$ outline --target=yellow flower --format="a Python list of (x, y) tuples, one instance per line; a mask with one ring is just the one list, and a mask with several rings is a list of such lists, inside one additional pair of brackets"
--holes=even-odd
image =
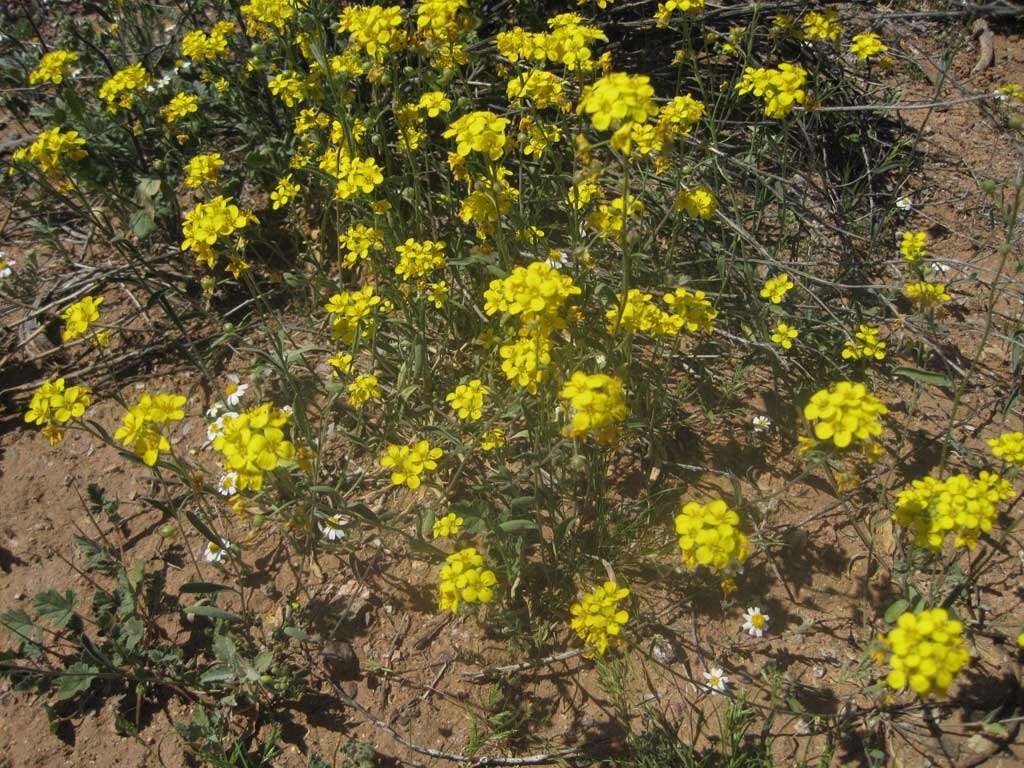
[(159, 426), (174, 421), (179, 421), (185, 417), (182, 407), (186, 401), (185, 395), (143, 393), (136, 404), (130, 407), (123, 417), (121, 426), (114, 432), (114, 438), (127, 447), (148, 466), (155, 466), (161, 452), (170, 450), (171, 444)]
[(650, 78), (642, 75), (631, 75), (619, 72), (604, 76), (583, 90), (577, 109), (578, 114), (588, 114), (595, 129), (604, 131), (628, 121), (643, 123), (649, 118), (657, 114), (658, 108), (654, 101), (654, 88), (650, 84)]
[(42, 171), (48, 175), (56, 175), (60, 168), (65, 162), (83, 159), (88, 154), (84, 148), (85, 140), (75, 130), (62, 131), (57, 126), (41, 132), (32, 144), (27, 147), (17, 151), (14, 156), (14, 160), (25, 159), (37, 163)]
[(194, 30), (183, 35), (181, 49), (182, 55), (191, 58), (194, 62), (199, 63), (214, 61), (226, 57), (229, 52), (227, 36), (235, 32), (235, 26), (233, 22), (227, 21), (220, 21), (214, 25), (209, 35), (201, 30)]
[(199, 108), (199, 99), (197, 95), (192, 94), (178, 93), (172, 97), (171, 101), (161, 109), (160, 114), (168, 125), (173, 124), (179, 120), (189, 115), (197, 112)]
[(914, 532), (915, 544), (939, 552), (949, 532), (955, 534), (954, 546), (973, 548), (980, 534), (989, 532), (998, 518), (998, 503), (1014, 497), (1012, 485), (996, 475), (983, 470), (975, 480), (961, 473), (941, 481), (930, 477), (913, 481), (911, 487), (900, 492), (893, 520)]
[(366, 159), (343, 157), (338, 165), (336, 175), (337, 181), (335, 189), (335, 199), (348, 199), (360, 193), (369, 195), (384, 179), (381, 170), (373, 157)]
[(439, 309), (443, 308), (447, 301), (449, 293), (449, 289), (445, 280), (429, 284), (427, 291), (427, 299), (433, 304), (435, 308)]
[(879, 35), (873, 32), (869, 32), (856, 35), (852, 38), (852, 42), (850, 46), (850, 52), (860, 61), (865, 61), (871, 57), (887, 52), (888, 48), (882, 41)]
[(186, 177), (185, 182), (187, 186), (194, 189), (201, 187), (203, 184), (218, 181), (219, 171), (225, 164), (219, 152), (213, 153), (203, 154), (192, 157), (185, 166)]
[(272, 203), (272, 208), (276, 210), (288, 204), (293, 198), (299, 194), (301, 187), (292, 181), (292, 174), (288, 174), (279, 180), (275, 189), (270, 196)]
[(718, 314), (704, 292), (699, 290), (692, 292), (683, 287), (679, 287), (672, 293), (664, 295), (663, 299), (671, 311), (667, 318), (667, 322), (679, 332), (684, 329), (691, 333), (702, 332), (711, 333), (713, 329), (713, 323)]
[(373, 286), (367, 286), (356, 291), (339, 293), (331, 296), (325, 309), (328, 314), (333, 316), (332, 323), (332, 337), (346, 344), (353, 343), (358, 327), (361, 322), (370, 318), (374, 308), (381, 304), (381, 298), (375, 295)]
[(343, 247), (346, 252), (343, 256), (341, 262), (342, 268), (352, 268), (360, 261), (368, 258), (370, 251), (379, 251), (384, 249), (384, 238), (383, 233), (380, 229), (368, 227), (362, 224), (358, 224), (349, 228), (346, 232), (339, 236), (339, 247)]
[(947, 291), (945, 284), (936, 282), (920, 281), (918, 282), (905, 284), (902, 291), (918, 310), (926, 311), (940, 305), (944, 302), (952, 300)]
[(355, 408), (361, 408), (364, 403), (373, 399), (378, 399), (381, 395), (381, 391), (378, 385), (378, 378), (374, 375), (359, 375), (353, 382), (348, 385), (349, 401), (350, 405)]
[(399, 262), (395, 268), (395, 273), (405, 281), (424, 276), (435, 269), (442, 268), (446, 263), (444, 253), (445, 243), (427, 240), (420, 242), (410, 237), (404, 244), (396, 247), (396, 251), (400, 257)]
[(990, 447), (994, 456), (1003, 460), (1009, 464), (1020, 466), (1024, 466), (1024, 432), (1009, 432), (1001, 435), (997, 438), (990, 439), (986, 441)]
[(834, 41), (838, 40), (844, 28), (838, 21), (838, 12), (834, 9), (826, 9), (820, 12), (812, 11), (806, 14), (802, 21), (803, 39), (810, 41)]
[(878, 339), (879, 329), (869, 325), (861, 324), (858, 331), (855, 335), (855, 340), (846, 340), (842, 353), (843, 359), (857, 360), (862, 358), (882, 360), (886, 357), (887, 343)]
[(881, 641), (890, 650), (889, 663), (893, 667), (887, 677), (887, 683), (894, 690), (902, 690), (908, 686), (922, 698), (945, 694), (955, 677), (970, 662), (970, 654), (962, 636), (963, 624), (951, 618), (943, 607), (923, 611), (918, 615), (906, 611), (899, 618), (895, 627)]
[(676, 211), (680, 211), (691, 217), (706, 220), (711, 218), (717, 210), (717, 201), (711, 190), (705, 187), (697, 187), (697, 188), (677, 193), (673, 206)]
[(265, 474), (294, 459), (296, 455), (296, 447), (286, 437), (284, 429), (290, 421), (290, 413), (275, 407), (268, 402), (235, 415), (224, 415), (222, 432), (213, 440), (213, 448), (221, 453), (224, 459), (223, 468), (225, 472), (237, 473), (237, 489), (258, 491), (262, 489)]
[(439, 570), (439, 611), (457, 613), (461, 605), (477, 602), (485, 604), (490, 603), (494, 597), (494, 587), (497, 583), (496, 575), (492, 571), (485, 568), (482, 556), (478, 554), (475, 548), (465, 548), (448, 556), (445, 563)]
[(799, 334), (798, 330), (786, 324), (779, 322), (771, 336), (771, 341), (777, 344), (786, 350), (791, 349), (793, 340), (797, 338)]
[(904, 232), (899, 250), (908, 263), (916, 263), (927, 256), (927, 247), (928, 235), (926, 231), (919, 231), (915, 232)]
[(194, 208), (185, 214), (182, 230), (185, 237), (181, 249), (195, 252), (197, 259), (204, 260), (211, 268), (217, 258), (212, 248), (220, 239), (228, 237), (238, 230), (249, 224), (253, 219), (252, 215), (242, 211), (227, 198), (219, 195), (207, 202), (196, 204)]
[(546, 373), (545, 369), (551, 362), (551, 341), (544, 333), (534, 332), (520, 337), (514, 342), (501, 346), (499, 352), (502, 362), (502, 369), (508, 379), (532, 394), (537, 394), (539, 384), (544, 378)]
[(667, 27), (671, 17), (674, 12), (678, 11), (685, 14), (692, 14), (704, 9), (705, 5), (705, 0), (664, 0), (666, 1), (658, 4), (655, 17), (657, 27)]
[(571, 422), (566, 431), (569, 436), (576, 437), (591, 435), (600, 442), (609, 442), (617, 436), (619, 426), (625, 419), (628, 413), (624, 395), (624, 388), (620, 379), (604, 374), (587, 374), (577, 370), (563, 387), (559, 394), (560, 399), (565, 403), (570, 414)]
[(703, 505), (693, 501), (684, 505), (675, 519), (675, 529), (685, 565), (692, 571), (702, 565), (717, 574), (729, 574), (735, 572), (749, 556), (748, 538), (740, 529), (740, 519), (738, 513), (730, 508), (723, 499), (717, 499)]
[(70, 305), (63, 311), (62, 315), (65, 325), (62, 331), (62, 340), (66, 342), (80, 338), (85, 335), (92, 326), (100, 319), (99, 308), (103, 301), (103, 297), (96, 298), (91, 296), (87, 296), (82, 299)]
[(804, 417), (814, 424), (814, 433), (816, 438), (823, 441), (832, 440), (837, 448), (847, 448), (853, 440), (866, 441), (881, 434), (880, 417), (889, 412), (884, 404), (868, 392), (865, 384), (842, 381), (815, 393), (804, 409)]
[(141, 63), (135, 63), (119, 71), (101, 85), (98, 96), (106, 102), (108, 110), (113, 113), (121, 109), (129, 109), (134, 106), (136, 94), (151, 83), (152, 79)]
[(551, 106), (556, 106), (560, 107), (566, 104), (564, 93), (564, 81), (556, 75), (541, 69), (531, 69), (518, 75), (507, 84), (506, 93), (508, 99), (512, 102), (529, 99), (537, 109), (542, 109)]
[(56, 50), (45, 53), (40, 59), (36, 67), (29, 75), (29, 85), (35, 85), (41, 83), (47, 83), (60, 84), (67, 73), (68, 67), (78, 61), (78, 54), (72, 51)]
[(504, 430), (500, 428), (494, 428), (485, 432), (481, 437), (480, 446), (482, 451), (489, 452), (497, 449), (503, 447), (506, 443)]
[(431, 447), (428, 441), (424, 440), (411, 445), (400, 446), (393, 444), (388, 445), (385, 454), (380, 460), (380, 466), (392, 469), (391, 476), (391, 482), (395, 485), (405, 485), (412, 489), (416, 489), (422, 484), (421, 475), (425, 472), (432, 471), (437, 468), (437, 460), (443, 456), (442, 448)]
[(456, 119), (443, 134), (444, 138), (454, 138), (457, 146), (456, 151), (460, 157), (466, 157), (472, 152), (484, 153), (492, 160), (500, 159), (508, 142), (504, 132), (510, 121), (489, 111), (475, 111)]
[(432, 532), (433, 539), (444, 538), (453, 538), (460, 532), (465, 520), (454, 513), (450, 513), (434, 521)]
[(363, 51), (371, 58), (378, 62), (382, 62), (387, 55), (401, 49), (406, 41), (406, 33), (401, 29), (403, 22), (401, 7), (396, 5), (385, 7), (374, 5), (354, 5), (345, 7), (342, 11), (337, 30), (343, 33), (348, 32), (354, 47)]
[(352, 367), (353, 359), (351, 354), (339, 352), (328, 359), (328, 363), (331, 367), (332, 378), (340, 378), (340, 374), (346, 374), (352, 371)]
[(85, 386), (65, 387), (65, 379), (61, 378), (44, 381), (34, 392), (24, 418), (26, 422), (39, 426), (52, 445), (59, 443), (64, 437), (64, 425), (71, 420), (81, 418), (91, 403), (92, 390)]
[(446, 399), (461, 421), (475, 421), (481, 419), (484, 401), (490, 390), (478, 379), (474, 379), (466, 384), (461, 384), (452, 392), (447, 394)]
[(760, 292), (760, 296), (769, 300), (774, 304), (780, 304), (784, 299), (786, 295), (794, 286), (787, 273), (783, 273), (777, 277), (771, 278), (766, 281)]
[(241, 6), (240, 10), (246, 19), (247, 32), (250, 36), (269, 37), (270, 29), (274, 29), (279, 33), (283, 32), (296, 13), (296, 0), (251, 0), (248, 4)]
[(804, 90), (807, 74), (805, 70), (797, 64), (782, 63), (776, 68), (759, 68), (745, 67), (742, 79), (734, 86), (741, 95), (751, 93), (765, 102), (764, 114), (768, 117), (785, 117), (795, 106), (806, 102), (806, 94)]
[(563, 274), (545, 262), (536, 261), (525, 267), (515, 267), (508, 277), (491, 281), (484, 297), (485, 301), (484, 310), (487, 315), (491, 316), (497, 313), (505, 313), (519, 317), (524, 324), (536, 322), (546, 325), (558, 325), (556, 318), (565, 304), (571, 297), (581, 294), (581, 289), (574, 285), (571, 277)]
[(615, 581), (606, 581), (571, 606), (571, 627), (583, 641), (587, 647), (588, 654), (596, 653), (602, 656), (609, 647), (618, 648), (623, 645), (622, 628), (629, 620), (628, 612), (619, 608), (618, 604), (629, 596), (629, 588), (619, 587)]

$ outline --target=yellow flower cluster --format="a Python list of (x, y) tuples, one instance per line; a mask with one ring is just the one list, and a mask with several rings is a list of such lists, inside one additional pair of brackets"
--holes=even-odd
[(36, 67), (29, 75), (29, 83), (33, 85), (44, 83), (60, 84), (67, 73), (68, 67), (78, 61), (78, 54), (72, 51), (62, 50), (56, 50), (45, 53), (41, 58)]
[(650, 84), (650, 78), (642, 75), (634, 75), (618, 72), (604, 76), (583, 90), (576, 112), (589, 115), (594, 128), (601, 131), (618, 126), (627, 121), (642, 123), (659, 112), (654, 100), (654, 88)]
[(143, 393), (136, 404), (130, 407), (123, 417), (121, 426), (114, 432), (114, 438), (127, 447), (148, 466), (155, 466), (161, 451), (170, 450), (170, 443), (163, 431), (170, 423), (182, 420), (185, 416), (182, 407), (186, 401), (185, 395)]
[(360, 323), (370, 317), (375, 307), (381, 303), (381, 298), (375, 295), (373, 286), (367, 286), (359, 290), (342, 292), (332, 295), (325, 306), (326, 312), (333, 317), (332, 322), (332, 339), (348, 344), (353, 343)]
[(839, 448), (847, 448), (854, 440), (865, 441), (881, 435), (880, 417), (888, 412), (887, 406), (870, 394), (864, 384), (841, 381), (815, 393), (804, 409), (804, 417), (814, 425), (815, 438), (822, 441), (830, 440)]
[(609, 647), (618, 648), (623, 645), (622, 628), (629, 620), (628, 612), (619, 608), (619, 603), (629, 596), (629, 588), (619, 587), (615, 581), (606, 581), (571, 606), (571, 627), (586, 645), (588, 654), (596, 653), (603, 655)]
[(300, 185), (292, 180), (292, 174), (288, 174), (279, 180), (275, 188), (271, 193), (270, 198), (272, 202), (272, 209), (276, 210), (286, 205), (300, 193), (301, 189)]
[(81, 418), (91, 403), (92, 390), (86, 386), (65, 387), (65, 379), (61, 378), (44, 381), (33, 394), (24, 418), (26, 422), (39, 426), (51, 445), (57, 445), (63, 438), (67, 422)]
[(564, 81), (555, 74), (539, 69), (534, 68), (520, 74), (508, 82), (506, 90), (508, 99), (513, 102), (529, 99), (537, 109), (542, 109), (552, 106), (563, 107), (567, 104), (564, 92)]
[(310, 87), (306, 80), (293, 72), (287, 71), (279, 73), (269, 80), (268, 86), (272, 94), (282, 100), (287, 107), (292, 108), (298, 105), (310, 95)]
[(842, 358), (851, 360), (868, 359), (883, 360), (886, 356), (887, 343), (878, 339), (880, 329), (866, 324), (861, 324), (853, 340), (847, 340), (842, 351)]
[(627, 415), (623, 384), (618, 378), (604, 374), (588, 374), (576, 370), (560, 391), (559, 396), (568, 409), (571, 422), (566, 429), (566, 434), (573, 437), (593, 436), (598, 442), (611, 442), (616, 438), (620, 424), (624, 421)]
[(782, 63), (776, 68), (760, 68), (745, 67), (742, 79), (734, 86), (742, 96), (751, 93), (765, 102), (764, 113), (766, 117), (781, 118), (789, 114), (796, 105), (804, 104), (807, 98), (804, 88), (808, 73), (797, 64)]
[(540, 383), (545, 375), (545, 369), (551, 362), (551, 340), (543, 329), (535, 328), (529, 331), (522, 329), (518, 339), (500, 347), (499, 352), (502, 362), (502, 369), (508, 379), (532, 394), (536, 394)]
[(570, 298), (581, 293), (581, 289), (574, 285), (571, 277), (563, 274), (546, 262), (534, 261), (526, 267), (515, 267), (509, 277), (492, 280), (484, 296), (485, 301), (484, 310), (487, 315), (503, 313), (519, 317), (524, 325), (538, 325), (547, 328), (559, 327), (563, 324), (559, 317), (559, 313)]
[(944, 283), (923, 281), (904, 284), (903, 293), (914, 305), (918, 310), (925, 311), (941, 305), (943, 302), (950, 301), (951, 297)]
[(838, 19), (838, 12), (834, 9), (826, 9), (822, 11), (811, 11), (804, 16), (802, 22), (802, 38), (809, 41), (837, 41), (842, 33), (843, 28)]
[(62, 131), (57, 126), (41, 132), (30, 146), (17, 150), (13, 156), (13, 160), (27, 160), (36, 163), (45, 174), (54, 176), (65, 162), (83, 159), (89, 153), (84, 149), (85, 141), (76, 130)]
[(182, 229), (184, 237), (181, 248), (194, 253), (198, 261), (204, 261), (211, 269), (216, 261), (214, 246), (221, 240), (227, 238), (253, 221), (255, 217), (243, 211), (228, 198), (219, 195), (204, 203), (197, 203), (194, 208), (185, 214)]
[(711, 333), (713, 329), (713, 321), (717, 318), (718, 314), (704, 292), (699, 290), (692, 292), (683, 287), (679, 287), (673, 293), (664, 295), (664, 300), (670, 310), (670, 321), (691, 333), (702, 332)]
[(784, 299), (786, 295), (795, 285), (786, 273), (783, 273), (778, 276), (767, 280), (760, 291), (760, 296), (768, 300), (774, 304), (780, 304)]
[(408, 35), (401, 29), (403, 22), (401, 6), (396, 5), (385, 7), (374, 5), (354, 5), (345, 7), (342, 11), (337, 30), (342, 33), (349, 33), (352, 45), (379, 63), (389, 54), (399, 50), (404, 46)]
[(517, 26), (510, 31), (499, 32), (496, 37), (496, 46), (499, 53), (513, 63), (520, 60), (549, 61), (562, 64), (571, 71), (590, 71), (597, 65), (589, 46), (596, 41), (607, 42), (607, 38), (600, 29), (582, 24), (583, 19), (578, 14), (564, 13), (548, 19), (548, 26), (551, 31), (547, 33), (530, 33)]
[(432, 528), (432, 539), (455, 537), (460, 532), (464, 522), (463, 518), (454, 513), (449, 513), (435, 521)]
[(382, 171), (374, 158), (351, 158), (346, 156), (341, 158), (333, 175), (337, 178), (334, 198), (341, 200), (348, 199), (360, 193), (369, 194), (384, 180)]
[(779, 322), (771, 336), (771, 341), (777, 344), (785, 350), (791, 349), (793, 345), (793, 341), (800, 335), (798, 330), (785, 323)]
[(492, 602), (497, 579), (493, 571), (485, 568), (482, 556), (470, 546), (448, 556), (445, 563), (439, 570), (439, 611), (457, 613), (463, 604), (479, 603), (486, 604)]
[(451, 42), (457, 37), (462, 25), (457, 18), (458, 12), (469, 4), (467, 0), (422, 0), (419, 4), (417, 10), (417, 30), (426, 37), (439, 41)]
[(168, 125), (172, 125), (179, 120), (189, 115), (197, 112), (199, 108), (199, 99), (197, 95), (193, 94), (178, 93), (172, 97), (171, 101), (160, 110), (160, 114)]
[(869, 32), (855, 35), (850, 46), (850, 52), (860, 61), (865, 61), (870, 58), (886, 52), (888, 48), (882, 41), (880, 37), (877, 33)]
[(290, 414), (267, 402), (238, 414), (224, 416), (222, 429), (213, 442), (213, 448), (224, 456), (224, 471), (237, 473), (237, 490), (262, 490), (264, 474), (273, 471), (284, 463), (292, 460), (296, 454), (295, 446), (286, 438), (284, 430), (290, 419)]
[(135, 63), (117, 72), (102, 84), (99, 90), (99, 97), (106, 101), (108, 110), (113, 113), (121, 109), (130, 109), (134, 106), (136, 94), (151, 83), (152, 79), (141, 63)]
[(600, 203), (588, 220), (591, 226), (595, 228), (603, 238), (615, 240), (623, 231), (627, 219), (638, 216), (645, 210), (644, 203), (632, 194), (625, 197), (616, 197), (608, 203)]
[(229, 51), (227, 37), (235, 31), (235, 26), (233, 22), (224, 20), (215, 23), (208, 36), (203, 30), (193, 30), (184, 35), (181, 46), (182, 55), (190, 58), (197, 63), (204, 63), (218, 60), (227, 56)]
[(717, 210), (717, 201), (713, 193), (707, 187), (698, 187), (693, 189), (678, 192), (674, 200), (673, 206), (676, 211), (682, 212), (691, 217), (706, 220), (711, 218)]
[(421, 475), (425, 472), (434, 471), (437, 467), (437, 460), (443, 456), (442, 448), (431, 447), (428, 441), (423, 440), (411, 445), (388, 445), (385, 454), (380, 460), (380, 465), (385, 468), (391, 469), (391, 482), (395, 485), (405, 485), (412, 489), (416, 489), (422, 484)]
[(990, 532), (998, 515), (998, 503), (1014, 497), (1013, 487), (997, 475), (983, 470), (976, 479), (961, 473), (941, 481), (931, 477), (913, 481), (911, 488), (903, 490), (898, 496), (894, 518), (896, 522), (913, 531), (916, 545), (940, 551), (950, 531), (955, 535), (954, 546), (973, 548), (980, 534)]
[(296, 0), (250, 0), (249, 4), (243, 5), (240, 9), (246, 20), (247, 34), (264, 38), (269, 38), (272, 29), (279, 33), (283, 32), (292, 18), (296, 15)]
[(218, 180), (220, 170), (225, 164), (219, 152), (195, 155), (186, 163), (185, 168), (186, 175), (185, 182), (188, 187), (195, 189), (200, 187), (204, 184), (214, 182)]
[(1020, 466), (1024, 466), (1024, 432), (1009, 432), (1001, 435), (997, 438), (993, 438), (986, 441), (995, 457), (1001, 459), (1009, 464)]
[(480, 379), (474, 379), (465, 384), (460, 384), (453, 392), (446, 394), (446, 402), (450, 403), (460, 420), (469, 420), (473, 421), (481, 419), (484, 401), (490, 390)]
[(655, 16), (656, 25), (661, 28), (668, 26), (671, 16), (677, 11), (686, 14), (693, 14), (704, 9), (705, 5), (705, 0), (665, 0), (665, 2), (658, 4)]
[(359, 375), (347, 386), (348, 394), (348, 399), (351, 406), (355, 408), (361, 408), (363, 404), (371, 400), (381, 397), (381, 390), (378, 384), (378, 378), (374, 375)]
[(927, 256), (927, 249), (928, 235), (926, 231), (918, 231), (916, 232), (904, 232), (900, 247), (900, 251), (908, 263), (915, 263)]
[(474, 111), (455, 120), (443, 134), (444, 138), (454, 138), (456, 142), (456, 152), (461, 157), (466, 157), (472, 152), (478, 152), (486, 155), (492, 160), (500, 160), (507, 142), (507, 138), (504, 132), (510, 122), (509, 118), (500, 117), (491, 111)]
[(890, 650), (889, 663), (892, 668), (887, 677), (887, 683), (893, 690), (902, 690), (908, 686), (921, 697), (944, 695), (956, 676), (970, 662), (970, 654), (962, 636), (963, 626), (961, 622), (950, 618), (948, 612), (942, 608), (923, 610), (920, 614), (905, 612), (900, 616), (895, 627), (881, 641)]
[(743, 564), (749, 555), (749, 544), (747, 536), (741, 531), (739, 514), (730, 508), (724, 500), (717, 499), (705, 504), (692, 501), (684, 505), (675, 519), (675, 529), (684, 564), (692, 571), (702, 565), (717, 574), (731, 574)]
[(341, 264), (342, 268), (348, 269), (353, 267), (360, 261), (368, 258), (370, 251), (381, 251), (384, 247), (384, 235), (380, 229), (369, 227), (362, 224), (358, 224), (349, 228), (346, 232), (339, 236), (339, 247), (344, 248), (346, 252), (342, 255)]
[(480, 445), (482, 451), (487, 452), (493, 451), (506, 445), (505, 433), (502, 428), (497, 427), (487, 431), (481, 436)]
[[(67, 342), (83, 337), (100, 318), (99, 307), (104, 300), (102, 296), (98, 298), (87, 296), (65, 308), (62, 314), (62, 318), (65, 323), (62, 333), (62, 341)], [(98, 346), (104, 346), (109, 332), (103, 331), (95, 334), (94, 341)]]
[(705, 105), (687, 94), (675, 97), (661, 108), (658, 113), (657, 128), (658, 141), (663, 146), (669, 143), (672, 139), (689, 134), (695, 125), (705, 116)]
[(446, 263), (444, 252), (445, 246), (444, 242), (427, 241), (417, 241), (411, 237), (395, 248), (400, 260), (395, 268), (395, 273), (405, 281), (422, 277), (434, 270), (444, 267)]

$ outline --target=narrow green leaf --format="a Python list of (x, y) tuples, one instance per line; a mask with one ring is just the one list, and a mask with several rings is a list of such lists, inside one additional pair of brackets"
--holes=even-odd
[(905, 599), (902, 598), (897, 600), (888, 607), (884, 615), (884, 620), (890, 624), (894, 624), (902, 613), (903, 614), (907, 609), (910, 603)]
[(199, 604), (184, 608), (186, 614), (201, 616), (229, 621), (242, 621), (242, 617), (234, 613), (209, 605)]
[(213, 594), (228, 591), (237, 591), (233, 587), (210, 582), (189, 582), (182, 585), (179, 591), (182, 594)]
[(910, 367), (898, 367), (893, 370), (894, 375), (902, 376), (921, 383), (950, 388), (954, 387), (951, 379), (944, 374), (932, 372)]

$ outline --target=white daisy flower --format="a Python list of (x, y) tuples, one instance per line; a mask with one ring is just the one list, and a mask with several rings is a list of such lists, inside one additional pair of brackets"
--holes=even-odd
[(728, 686), (729, 678), (725, 676), (721, 668), (712, 668), (703, 673), (706, 681), (705, 687), (710, 690), (717, 692), (724, 692)]
[(224, 403), (218, 401), (209, 407), (206, 412), (206, 417), (210, 419), (216, 419), (225, 407)]
[(238, 476), (237, 472), (229, 471), (221, 475), (218, 481), (217, 490), (220, 495), (227, 497), (234, 496), (237, 492), (237, 484)]
[(289, 416), (293, 414), (293, 406), (286, 404), (280, 408), (281, 412), (282, 412)]
[(759, 607), (749, 607), (744, 614), (744, 622), (742, 628), (752, 636), (759, 638), (763, 636), (767, 628), (769, 616), (763, 613)]
[(908, 196), (903, 196), (896, 200), (895, 204), (897, 208), (903, 211), (907, 211), (912, 210), (913, 206), (912, 202)]
[(768, 431), (772, 425), (772, 421), (767, 415), (755, 415), (752, 420), (752, 425), (754, 433), (762, 433)]
[(204, 556), (205, 560), (210, 563), (220, 563), (227, 555), (227, 551), (231, 546), (230, 542), (223, 541), (220, 545), (210, 542), (207, 544)]
[(994, 90), (991, 95), (996, 99), (1003, 102), (1008, 101), (1010, 97), (1009, 94), (1003, 92), (999, 90)]
[(0, 280), (10, 276), (16, 263), (13, 259), (7, 259), (2, 251), (0, 251)]
[(229, 377), (230, 383), (224, 388), (226, 406), (233, 408), (238, 405), (248, 389), (249, 385), (244, 383), (240, 383), (238, 378), (234, 376)]
[(931, 265), (932, 270), (940, 273), (944, 274), (950, 270), (950, 265), (940, 262), (933, 262)]
[(341, 539), (345, 537), (345, 532), (343, 527), (345, 523), (338, 514), (330, 517), (326, 520), (320, 523), (320, 530), (326, 539), (333, 541)]
[(566, 251), (554, 249), (550, 250), (545, 263), (552, 268), (556, 269), (560, 269), (568, 265), (569, 261), (569, 255)]

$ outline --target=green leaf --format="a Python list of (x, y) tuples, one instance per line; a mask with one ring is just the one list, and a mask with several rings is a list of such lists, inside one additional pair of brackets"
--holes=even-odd
[(216, 634), (213, 640), (213, 649), (215, 657), (219, 660), (225, 663), (233, 666), (237, 660), (237, 649), (235, 644), (231, 638), (223, 634)]
[(536, 522), (528, 519), (516, 519), (499, 523), (498, 526), (502, 531), (512, 533), (526, 531), (533, 531), (538, 529)]
[(268, 650), (256, 656), (252, 662), (252, 666), (257, 672), (261, 674), (267, 671), (273, 662), (274, 655), (273, 652)]
[(925, 384), (929, 384), (942, 387), (952, 388), (953, 384), (952, 380), (944, 374), (932, 372), (910, 367), (898, 367), (893, 370), (894, 374), (900, 376)]
[(31, 643), (32, 639), (33, 620), (25, 610), (21, 609), (11, 609), (0, 615), (0, 623), (9, 633), (22, 642)]
[(995, 722), (990, 723), (983, 723), (983, 730), (987, 733), (1004, 739), (1008, 737), (1008, 731), (1001, 723)]
[(134, 650), (138, 645), (144, 634), (144, 626), (141, 620), (135, 616), (122, 623), (121, 627), (125, 644), (129, 650)]
[(149, 210), (143, 209), (139, 209), (129, 218), (129, 225), (139, 240), (145, 240), (156, 228), (156, 224), (153, 215)]
[(205, 684), (212, 683), (217, 683), (229, 681), (235, 679), (235, 673), (230, 669), (224, 666), (217, 666), (203, 673), (200, 677), (200, 682)]
[(59, 628), (65, 628), (74, 614), (75, 595), (70, 589), (63, 596), (53, 590), (49, 590), (36, 596), (33, 601), (33, 606), (40, 618), (47, 620)]
[(58, 679), (57, 699), (65, 700), (88, 689), (98, 673), (98, 668), (81, 662), (75, 662), (67, 667)]
[(909, 602), (905, 599), (902, 598), (897, 600), (888, 607), (884, 615), (884, 620), (890, 624), (894, 624), (900, 616), (906, 611), (909, 606)]
[(282, 630), (286, 635), (300, 641), (310, 641), (314, 639), (302, 629), (295, 627), (286, 627)]
[(210, 605), (198, 604), (184, 608), (186, 614), (201, 616), (229, 621), (242, 621), (242, 617), (238, 615)]
[(211, 531), (199, 517), (191, 510), (186, 510), (186, 516), (196, 529), (209, 541), (220, 547), (224, 545), (223, 540)]

